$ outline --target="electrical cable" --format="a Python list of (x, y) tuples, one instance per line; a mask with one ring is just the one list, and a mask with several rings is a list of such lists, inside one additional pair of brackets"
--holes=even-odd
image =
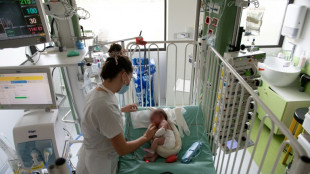
[(51, 26), (51, 30), (50, 34), (53, 35), (54, 33), (54, 27), (53, 26), (55, 21), (55, 17), (54, 19), (53, 17), (50, 25)]
[[(33, 62), (31, 63), (36, 64), (40, 59), (41, 53), (45, 51), (47, 48), (51, 48), (55, 46), (51, 46), (51, 45), (46, 47), (46, 43), (44, 43), (44, 48), (41, 50), (40, 50), (35, 46), (37, 52), (36, 52), (32, 55), (31, 56), (27, 54), (27, 47), (25, 47), (25, 54), (27, 58), (27, 60), (20, 65), (24, 65), (27, 61)], [(39, 56), (36, 62), (35, 62), (31, 59), (37, 55), (38, 53), (39, 55)]]
[[(72, 18), (74, 14), (78, 14), (76, 15), (80, 18), (78, 19), (83, 19), (85, 20), (89, 18), (90, 18), (90, 13), (85, 9), (81, 7), (74, 8), (73, 6), (72, 6), (67, 2), (63, 0), (59, 0), (58, 2), (62, 4), (65, 9), (64, 16), (62, 17), (63, 16), (58, 16), (54, 14), (50, 14), (49, 16), (51, 16), (53, 18), (60, 20), (68, 20)], [(80, 15), (76, 12), (80, 11), (84, 12)]]
[(82, 31), (83, 37), (85, 36), (84, 28), (81, 24), (80, 27)]
[(39, 59), (40, 61), (41, 52), (39, 52), (39, 56), (37, 60), (37, 61), (32, 64), (36, 65), (34, 64), (38, 63)]
[[(27, 48), (29, 47), (25, 47), (25, 55), (27, 58), (27, 60), (20, 64), (23, 65), (28, 61), (32, 62), (31, 63), (35, 64), (39, 61), (40, 57), (40, 51), (36, 48), (38, 47), (35, 47), (37, 52), (36, 52), (32, 55), (31, 56), (27, 54)], [(38, 52), (39, 54), (39, 56), (37, 61), (35, 63), (32, 58), (36, 56), (37, 54)], [(45, 46), (44, 47), (45, 49)]]
[(36, 50), (40, 53), (45, 51), (46, 49), (46, 43), (44, 43), (44, 48), (41, 50), (39, 50), (36, 46)]
[(54, 70), (58, 67), (54, 67), (52, 71), (52, 78), (54, 74)]
[[(78, 7), (76, 11), (77, 16), (78, 14), (79, 19), (81, 19), (85, 20), (89, 18), (90, 18), (90, 13), (88, 11), (81, 7)], [(81, 16), (78, 12), (78, 11), (82, 11), (83, 12)]]
[(65, 9), (64, 17), (61, 17), (54, 14), (48, 15), (56, 19), (61, 20), (67, 20), (71, 19), (72, 16), (76, 13), (76, 9), (72, 7), (69, 3), (63, 0), (59, 0), (58, 2), (62, 4)]

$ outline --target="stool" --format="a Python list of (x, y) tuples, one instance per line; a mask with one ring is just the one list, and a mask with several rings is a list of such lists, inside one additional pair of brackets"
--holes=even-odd
[[(294, 114), (294, 117), (289, 128), (289, 130), (293, 133), (295, 138), (297, 138), (300, 133), (301, 133), (302, 129), (302, 125), (305, 118), (305, 114), (308, 112), (308, 108), (299, 108), (298, 110), (297, 108)], [(290, 145), (289, 147), (282, 162), (282, 164), (286, 164), (286, 162), (288, 158), (290, 151), (291, 153), (292, 148)], [(294, 134), (293, 132), (295, 128), (297, 123), (299, 123), (297, 128), (295, 132)], [(286, 136), (284, 140), (288, 139), (286, 138)]]

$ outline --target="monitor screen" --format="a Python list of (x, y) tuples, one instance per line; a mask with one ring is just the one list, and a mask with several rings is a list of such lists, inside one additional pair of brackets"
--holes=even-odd
[[(41, 4), (36, 4), (40, 1), (32, 0), (0, 0), (0, 41), (7, 41), (10, 45), (12, 44), (8, 41), (12, 41), (18, 39), (27, 39), (29, 40), (23, 43), (14, 42), (18, 45), (25, 44), (21, 46), (33, 45), (46, 42), (46, 31), (45, 33), (46, 28), (45, 19), (42, 11)], [(5, 47), (7, 45), (1, 44), (0, 45)], [(11, 46), (14, 47), (14, 45)]]
[(54, 106), (54, 98), (53, 91), (49, 77), (50, 74), (46, 72), (30, 72), (10, 73), (4, 72), (0, 70), (0, 109), (16, 109), (39, 108), (43, 108), (47, 107)]

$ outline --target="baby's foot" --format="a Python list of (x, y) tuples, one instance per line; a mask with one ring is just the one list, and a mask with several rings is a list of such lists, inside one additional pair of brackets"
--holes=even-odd
[(146, 154), (143, 158), (145, 160), (143, 161), (150, 162), (150, 160), (153, 156), (155, 154), (150, 153)]
[(157, 153), (154, 153), (156, 154), (152, 154), (154, 155), (148, 159), (150, 163), (151, 162), (154, 162), (158, 157)]
[(153, 153), (149, 153), (145, 155), (144, 158), (149, 158), (153, 157), (154, 154)]

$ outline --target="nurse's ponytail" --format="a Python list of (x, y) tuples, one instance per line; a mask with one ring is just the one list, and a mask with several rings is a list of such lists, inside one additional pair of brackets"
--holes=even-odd
[(117, 74), (123, 70), (125, 70), (126, 73), (129, 74), (133, 72), (133, 69), (132, 64), (130, 60), (127, 56), (119, 55), (115, 55), (112, 57), (107, 58), (107, 59), (102, 68), (101, 75), (100, 73), (101, 78), (105, 80), (110, 79), (110, 80), (114, 79), (117, 75)]

